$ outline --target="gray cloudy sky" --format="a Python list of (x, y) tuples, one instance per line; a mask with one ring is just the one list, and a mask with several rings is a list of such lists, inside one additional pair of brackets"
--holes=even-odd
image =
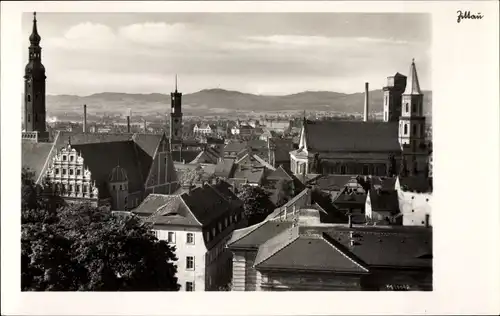
[[(41, 36), (42, 56), (47, 72), (47, 93), (86, 95), (99, 92), (166, 93), (172, 90), (175, 73), (179, 75), (179, 87), (183, 92), (188, 93), (208, 88), (220, 88), (260, 94), (285, 94), (311, 90), (324, 90), (340, 92), (356, 92), (364, 90), (364, 81), (369, 81), (372, 89), (381, 89), (386, 77), (398, 71), (407, 75), (411, 59), (415, 58), (422, 88), (431, 89), (431, 20), (428, 14), (297, 13), (61, 13), (37, 13), (38, 29)], [(31, 12), (23, 15), (23, 33), (26, 39), (23, 51), (25, 62), (28, 57), (29, 36), (32, 23)]]

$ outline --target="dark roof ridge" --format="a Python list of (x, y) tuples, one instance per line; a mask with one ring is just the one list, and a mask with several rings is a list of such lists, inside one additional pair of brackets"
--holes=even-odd
[(350, 251), (347, 248), (348, 252), (344, 251), (345, 247), (323, 232), (320, 237), (326, 242), (333, 248), (343, 255), (345, 257), (367, 272), (369, 272), (369, 270), (366, 263), (356, 256)]
[[(251, 233), (256, 230), (260, 227), (267, 223), (271, 219), (265, 219), (265, 220), (259, 223), (254, 224), (254, 225), (239, 229), (232, 231), (234, 232), (240, 230), (240, 231), (243, 230), (247, 229), (247, 231), (236, 239), (229, 242), (232, 244), (242, 239), (247, 236)], [(248, 229), (249, 228), (253, 228), (254, 229)]]

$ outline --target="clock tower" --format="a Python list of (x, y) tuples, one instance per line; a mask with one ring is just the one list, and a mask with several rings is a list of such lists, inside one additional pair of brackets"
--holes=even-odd
[(40, 141), (48, 138), (48, 133), (46, 127), (46, 114), (45, 91), (46, 82), (45, 69), (41, 61), (41, 49), (40, 45), (41, 38), (37, 31), (36, 11), (33, 15), (33, 24), (32, 33), (29, 38), (30, 42), (29, 51), (29, 61), (25, 68), (25, 73), (24, 78), (25, 82), (24, 93), (24, 103), (25, 107), (24, 112), (24, 124), (25, 134), (31, 134), (32, 138), (36, 139)]
[(177, 87), (177, 75), (175, 81), (175, 92), (171, 92), (171, 103), (170, 126), (170, 140), (172, 147), (176, 147), (181, 146), (182, 140), (182, 116), (183, 116), (181, 107), (182, 103), (182, 93), (178, 92)]

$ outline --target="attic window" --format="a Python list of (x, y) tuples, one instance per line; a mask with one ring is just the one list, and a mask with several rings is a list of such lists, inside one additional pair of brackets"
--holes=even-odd
[(67, 156), (65, 155), (63, 155), (62, 158), (63, 161), (66, 161), (67, 160)]
[(80, 176), (79, 175), (81, 174), (81, 170), (79, 169), (76, 170), (76, 175)]
[(70, 161), (74, 161), (74, 156), (70, 156)]

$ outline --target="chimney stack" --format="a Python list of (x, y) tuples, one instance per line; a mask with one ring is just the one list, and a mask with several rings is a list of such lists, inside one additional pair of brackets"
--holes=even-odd
[(84, 113), (83, 114), (84, 118), (83, 116), (83, 133), (86, 133), (87, 131), (87, 108), (86, 104), (84, 104), (83, 109)]
[(366, 122), (368, 121), (369, 111), (369, 83), (367, 82), (365, 82), (365, 92), (364, 109), (364, 122)]
[(127, 133), (130, 133), (131, 131), (130, 125), (131, 109), (129, 109), (127, 113)]

